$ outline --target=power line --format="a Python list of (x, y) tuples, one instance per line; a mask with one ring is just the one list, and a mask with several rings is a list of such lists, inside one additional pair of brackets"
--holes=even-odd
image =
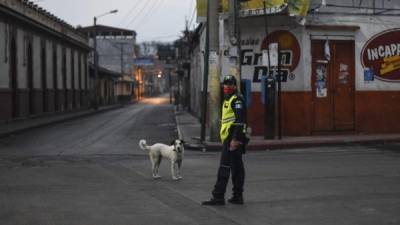
[(342, 5), (338, 4), (326, 4), (327, 7), (335, 7), (342, 8), (359, 9), (368, 9), (381, 10), (396, 11), (400, 10), (400, 8), (392, 8), (376, 7), (359, 6)]
[[(161, 5), (165, 0), (155, 0), (153, 6), (152, 4), (150, 8), (147, 9), (150, 9), (146, 11), (146, 14), (135, 24), (137, 25), (136, 28), (137, 29), (142, 25), (143, 25), (142, 21), (143, 21), (148, 18), (148, 17), (153, 11), (153, 14), (155, 14), (154, 12), (158, 9), (159, 9)], [(159, 3), (161, 2), (159, 1), (164, 1), (160, 4), (157, 3)], [(149, 21), (148, 19), (145, 23)]]
[(191, 0), (190, 3), (188, 11), (189, 14), (189, 16), (192, 10), (193, 5), (195, 0)]
[(147, 37), (147, 38), (155, 40), (165, 39), (175, 37), (179, 37), (179, 35), (177, 34), (170, 34), (172, 35), (159, 36), (151, 37)]
[(133, 19), (124, 27), (129, 27), (136, 19), (140, 17), (140, 16), (143, 12), (146, 7), (148, 6), (151, 1), (146, 1), (146, 2), (141, 9), (140, 9), (138, 14), (133, 17)]
[(127, 12), (121, 21), (118, 26), (120, 26), (131, 14), (142, 2), (143, 2), (145, 1), (141, 1), (138, 3), (135, 2), (134, 4), (128, 12), (128, 14)]
[(190, 28), (194, 20), (194, 18), (196, 14), (196, 5), (193, 9), (190, 20), (188, 27), (189, 25), (189, 29)]

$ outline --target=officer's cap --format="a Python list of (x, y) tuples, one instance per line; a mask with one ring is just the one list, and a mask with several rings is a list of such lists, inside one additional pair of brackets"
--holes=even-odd
[(237, 81), (236, 83), (236, 78), (232, 75), (228, 75), (224, 76), (223, 80), (223, 84), (232, 85), (236, 85)]

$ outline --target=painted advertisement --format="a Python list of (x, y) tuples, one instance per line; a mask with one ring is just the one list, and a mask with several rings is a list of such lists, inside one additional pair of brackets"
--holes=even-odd
[(400, 82), (400, 29), (392, 29), (380, 33), (374, 36), (369, 40), (367, 41), (362, 50), (361, 55), (361, 60), (364, 70), (368, 70), (372, 72), (375, 78), (383, 81), (390, 82)]
[[(269, 14), (273, 14), (282, 12), (288, 6), (287, 0), (271, 0), (267, 1), (264, 9), (264, 1), (260, 0), (245, 0), (240, 2), (240, 16), (244, 17), (249, 16), (253, 16), (264, 15), (265, 13)], [(208, 0), (197, 0), (197, 21), (202, 22), (206, 21), (207, 11), (207, 6)], [(220, 12), (224, 13), (229, 11), (229, 0), (220, 0)]]
[(281, 56), (280, 64), (281, 66), (281, 73), (284, 78), (283, 82), (290, 80), (294, 80), (296, 76), (293, 72), (299, 64), (301, 52), (299, 43), (295, 35), (288, 31), (284, 30), (280, 30), (270, 33), (265, 39), (261, 39), (250, 37), (242, 40), (241, 62), (242, 68), (242, 73), (245, 78), (252, 80), (253, 83), (260, 83), (263, 76), (272, 75), (276, 74), (278, 69), (276, 66), (268, 68), (268, 63), (265, 67), (262, 62), (263, 55), (263, 51), (266, 51), (270, 43), (278, 43)]

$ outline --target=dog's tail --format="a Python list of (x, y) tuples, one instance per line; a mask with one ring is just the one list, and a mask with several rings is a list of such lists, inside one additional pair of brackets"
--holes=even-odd
[(139, 147), (144, 150), (148, 150), (149, 149), (147, 143), (146, 145), (146, 140), (143, 139), (139, 141)]

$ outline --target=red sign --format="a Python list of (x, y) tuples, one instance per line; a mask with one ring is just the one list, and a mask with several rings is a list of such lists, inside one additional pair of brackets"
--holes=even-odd
[(364, 68), (368, 68), (372, 70), (376, 78), (381, 80), (388, 81), (400, 81), (400, 29), (392, 29), (379, 33), (371, 38), (364, 46), (361, 53), (361, 61)]

